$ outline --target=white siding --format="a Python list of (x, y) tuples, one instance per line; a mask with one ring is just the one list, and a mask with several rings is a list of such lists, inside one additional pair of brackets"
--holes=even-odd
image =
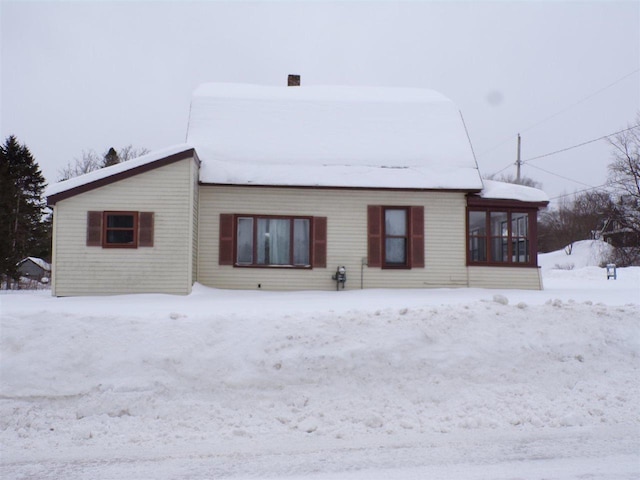
[[(467, 286), (465, 247), (465, 194), (457, 192), (417, 192), (335, 189), (309, 189), (212, 186), (200, 186), (199, 223), (198, 281), (206, 285), (223, 288), (283, 290), (304, 289), (336, 289), (331, 276), (340, 264), (347, 267), (347, 289), (359, 289), (362, 283), (365, 288), (410, 288)], [(219, 217), (220, 213), (327, 216), (327, 268), (299, 269), (239, 268), (218, 265)], [(367, 257), (367, 205), (424, 206), (425, 222), (425, 268), (393, 270), (363, 267), (361, 277), (361, 261)]]
[[(194, 196), (193, 177), (195, 168), (193, 159), (185, 159), (89, 191), (57, 202), (54, 210), (53, 255), (53, 294), (59, 296), (156, 292), (163, 293), (186, 294), (190, 292), (192, 283), (192, 256), (194, 228)], [(154, 246), (134, 249), (86, 247), (87, 212), (106, 210), (143, 211), (154, 212)]]
[(469, 267), (469, 286), (477, 288), (499, 288), (522, 289), (543, 290), (541, 274), (539, 268), (531, 267), (500, 267), (478, 266)]

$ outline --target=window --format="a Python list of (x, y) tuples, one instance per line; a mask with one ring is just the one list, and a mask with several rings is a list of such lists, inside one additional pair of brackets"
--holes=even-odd
[(86, 245), (107, 248), (126, 248), (153, 247), (153, 240), (154, 216), (153, 212), (122, 211), (88, 211), (87, 216), (87, 232)]
[(261, 215), (243, 215), (221, 214), (220, 221), (220, 264), (241, 267), (292, 267), (305, 268), (326, 266), (326, 217), (284, 217)]
[(104, 228), (104, 233), (103, 238), (105, 247), (137, 247), (137, 224), (138, 216), (137, 212), (104, 212), (104, 218), (103, 222)]
[(407, 266), (408, 254), (408, 217), (406, 208), (384, 208), (384, 238), (385, 242), (383, 265), (396, 267)]
[(531, 222), (535, 221), (536, 215), (528, 212), (505, 208), (501, 209), (468, 209), (468, 260), (470, 264), (513, 265), (536, 265), (535, 256), (532, 252), (532, 245), (530, 236)]
[(424, 268), (424, 206), (412, 206), (402, 207), (369, 205), (368, 210), (367, 228), (368, 240), (368, 266), (386, 268)]

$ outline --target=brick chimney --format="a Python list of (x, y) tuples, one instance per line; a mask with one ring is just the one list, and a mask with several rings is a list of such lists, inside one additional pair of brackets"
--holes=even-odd
[(288, 86), (300, 86), (301, 79), (300, 81), (300, 75), (290, 74), (288, 76)]

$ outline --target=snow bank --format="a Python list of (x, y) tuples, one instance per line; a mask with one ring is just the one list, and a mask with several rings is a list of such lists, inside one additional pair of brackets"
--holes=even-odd
[(579, 269), (585, 267), (600, 267), (604, 265), (613, 251), (613, 247), (607, 243), (601, 240), (585, 240), (575, 242), (564, 249), (549, 253), (539, 254), (538, 259), (538, 263), (548, 275), (550, 270), (568, 270)]
[[(543, 457), (554, 459), (556, 468), (566, 459), (579, 458), (572, 465), (608, 465), (610, 471), (636, 476), (640, 401), (639, 368), (640, 268), (621, 269), (618, 280), (608, 282), (597, 267), (560, 271), (568, 276), (552, 279), (544, 292), (475, 290), (380, 290), (329, 292), (230, 292), (197, 286), (191, 296), (146, 295), (59, 299), (35, 292), (2, 294), (0, 437), (4, 477), (73, 478), (193, 478), (298, 475), (354, 469), (416, 467), (431, 465), (446, 478), (476, 466)], [(489, 474), (472, 478), (512, 478)], [(358, 478), (385, 478), (381, 473), (363, 476)]]

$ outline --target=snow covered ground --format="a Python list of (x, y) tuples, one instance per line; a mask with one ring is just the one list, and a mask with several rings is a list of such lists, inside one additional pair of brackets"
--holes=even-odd
[(331, 479), (640, 479), (640, 268), (618, 269), (618, 280), (607, 280), (605, 270), (596, 266), (606, 245), (581, 241), (569, 257), (560, 252), (541, 256), (545, 291), (461, 289), (306, 292), (223, 291), (197, 286), (189, 297), (149, 295), (55, 299), (44, 291), (1, 293), (0, 478), (9, 479)]

